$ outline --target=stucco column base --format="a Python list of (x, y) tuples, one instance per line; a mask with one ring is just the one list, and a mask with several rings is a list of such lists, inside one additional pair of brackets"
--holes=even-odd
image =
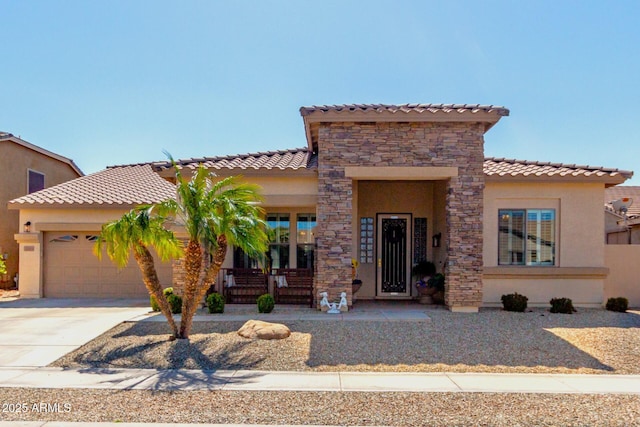
[(43, 266), (42, 248), (43, 244), (43, 232), (34, 232), (32, 233), (20, 233), (14, 235), (14, 239), (18, 242), (20, 253), (18, 275), (19, 273), (18, 288), (21, 298), (43, 298), (43, 276), (42, 272)]
[(472, 306), (451, 306), (453, 307), (448, 307), (451, 312), (458, 313), (478, 313), (479, 309), (478, 307)]

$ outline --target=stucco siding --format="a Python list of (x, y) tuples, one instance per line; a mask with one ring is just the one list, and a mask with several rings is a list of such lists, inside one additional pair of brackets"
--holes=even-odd
[(527, 296), (529, 307), (549, 307), (551, 298), (571, 298), (574, 305), (581, 307), (601, 307), (604, 295), (604, 279), (581, 278), (575, 279), (558, 278), (538, 279), (484, 279), (484, 298), (483, 305), (489, 307), (502, 307), (501, 296), (505, 294), (517, 293)]
[(7, 277), (10, 281), (18, 270), (18, 245), (14, 238), (14, 234), (19, 232), (23, 223), (19, 219), (18, 211), (8, 209), (7, 202), (28, 193), (27, 172), (30, 169), (44, 174), (44, 184), (46, 188), (79, 177), (78, 173), (68, 164), (42, 154), (10, 141), (1, 141), (0, 147), (0, 253), (6, 253), (10, 256), (7, 261)]
[(507, 208), (534, 209), (556, 209), (556, 266), (569, 267), (604, 267), (604, 210), (601, 202), (604, 189), (603, 184), (564, 184), (548, 183), (541, 185), (526, 183), (499, 183), (488, 181), (484, 193), (485, 206), (483, 227), (484, 233), (484, 254), (485, 266), (498, 266), (498, 210)]
[(640, 308), (640, 245), (607, 245), (605, 249), (605, 262), (610, 271), (605, 283), (605, 290), (604, 294), (605, 300), (612, 297), (624, 297), (628, 299), (630, 307)]
[[(604, 213), (601, 201), (604, 189), (603, 184), (567, 183), (547, 183), (540, 185), (522, 182), (516, 183), (500, 183), (488, 180), (485, 190), (484, 233), (484, 255), (485, 265), (483, 306), (501, 306), (501, 295), (516, 292), (528, 296), (530, 306), (548, 306), (552, 297), (569, 297), (578, 306), (601, 306), (604, 296), (604, 283), (607, 272), (604, 259)], [(550, 267), (528, 266), (498, 266), (498, 213), (499, 209), (556, 209), (556, 234), (555, 265)]]

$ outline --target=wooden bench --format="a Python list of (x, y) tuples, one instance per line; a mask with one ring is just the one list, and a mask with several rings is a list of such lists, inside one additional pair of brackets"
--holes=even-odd
[[(311, 308), (313, 305), (313, 271), (310, 269), (275, 269), (272, 276), (275, 281), (274, 286), (274, 299), (277, 304), (308, 304)], [(282, 281), (281, 277), (284, 277), (284, 281)]]
[(255, 304), (259, 296), (268, 293), (268, 276), (262, 269), (245, 269), (233, 268), (233, 269), (223, 269), (223, 293), (226, 303), (233, 304), (233, 303), (244, 304)]

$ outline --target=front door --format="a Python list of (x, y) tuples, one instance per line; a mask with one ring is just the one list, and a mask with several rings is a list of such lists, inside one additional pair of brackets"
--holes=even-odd
[(410, 271), (410, 258), (411, 214), (379, 214), (377, 221), (378, 236), (377, 241), (377, 294), (381, 297), (410, 297), (410, 284), (411, 280)]

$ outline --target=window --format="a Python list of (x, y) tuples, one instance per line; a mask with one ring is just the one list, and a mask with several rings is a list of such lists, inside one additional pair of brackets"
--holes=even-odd
[(271, 235), (268, 257), (269, 259), (271, 268), (289, 268), (289, 227), (290, 223), (289, 218), (289, 214), (267, 214), (267, 223), (270, 229)]
[(41, 173), (33, 170), (28, 170), (28, 194), (30, 194), (40, 190), (44, 189), (44, 180), (45, 176)]
[(233, 267), (243, 269), (255, 269), (260, 268), (258, 260), (250, 257), (239, 247), (234, 247), (233, 260)]
[(316, 214), (297, 214), (297, 257), (297, 268), (301, 268), (314, 269), (315, 230), (316, 228)]
[(555, 210), (549, 209), (532, 209), (526, 210), (506, 209), (499, 211), (499, 231), (498, 248), (499, 254), (498, 265), (555, 265)]
[(50, 242), (61, 243), (68, 243), (76, 241), (78, 239), (78, 235), (63, 235), (52, 239)]

